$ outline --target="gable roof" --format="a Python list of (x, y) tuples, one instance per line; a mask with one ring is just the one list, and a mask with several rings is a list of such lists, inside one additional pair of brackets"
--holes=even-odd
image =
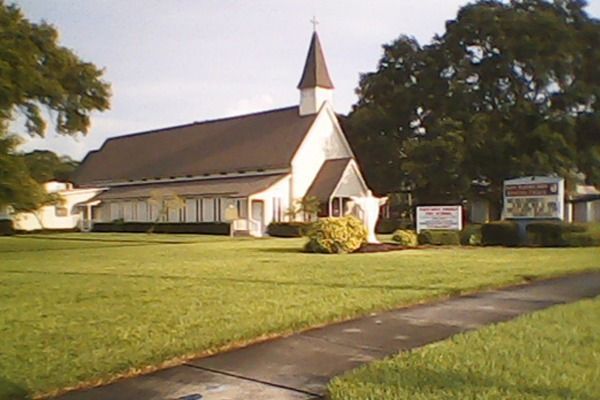
[(334, 87), (328, 72), (319, 38), (317, 32), (315, 31), (312, 37), (304, 68), (301, 79), (298, 85), (298, 89), (320, 87), (329, 89), (333, 89)]
[(88, 154), (71, 179), (79, 185), (89, 185), (147, 179), (197, 176), (217, 173), (289, 168), (292, 158), (318, 114), (300, 116), (298, 106), (168, 128), (111, 138), (107, 140), (99, 150)]
[(342, 158), (336, 159), (326, 160), (323, 164), (308, 190), (305, 196), (314, 196), (322, 203), (327, 203), (337, 186), (352, 158)]

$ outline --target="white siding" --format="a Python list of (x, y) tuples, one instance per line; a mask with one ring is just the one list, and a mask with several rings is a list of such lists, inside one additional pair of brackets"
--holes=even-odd
[(305, 194), (325, 160), (339, 158), (352, 157), (352, 154), (347, 147), (342, 137), (343, 133), (338, 131), (326, 106), (319, 114), (294, 157), (292, 161), (292, 198), (301, 198)]
[(290, 192), (291, 178), (289, 175), (276, 183), (266, 190), (257, 194), (251, 196), (250, 198), (254, 200), (261, 200), (264, 202), (263, 219), (263, 224), (265, 229), (272, 222), (277, 212), (276, 206), (274, 203), (274, 199), (280, 199), (280, 209), (283, 215), (289, 207), (290, 203)]
[(354, 196), (358, 197), (365, 196), (368, 190), (363, 183), (359, 175), (358, 167), (355, 166), (354, 163), (350, 163), (346, 169), (340, 181), (338, 186), (333, 194), (334, 197), (350, 197)]

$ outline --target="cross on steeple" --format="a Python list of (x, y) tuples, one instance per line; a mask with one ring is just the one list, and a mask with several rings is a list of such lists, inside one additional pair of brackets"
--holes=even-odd
[(316, 16), (313, 16), (313, 17), (310, 21), (313, 26), (313, 31), (316, 32), (317, 28), (317, 26), (319, 23), (317, 19), (316, 20)]

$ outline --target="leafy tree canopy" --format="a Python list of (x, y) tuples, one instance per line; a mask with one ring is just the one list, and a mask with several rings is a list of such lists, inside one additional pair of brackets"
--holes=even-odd
[(455, 19), (447, 22), (445, 33), (424, 46), (405, 35), (383, 47), (383, 55), (375, 72), (362, 75), (358, 90), (359, 100), (344, 123), (370, 184), (380, 193), (394, 192), (407, 183), (412, 185), (419, 201), (441, 201), (469, 197), (473, 181), (489, 185), (489, 197), (496, 202), (500, 199), (502, 180), (523, 175), (556, 174), (567, 177), (583, 173), (589, 183), (600, 183), (600, 54), (597, 47), (600, 42), (600, 23), (586, 14), (584, 0), (515, 0), (508, 2), (487, 0), (463, 6)]
[(67, 156), (59, 156), (54, 152), (46, 150), (37, 150), (23, 154), (22, 156), (32, 178), (41, 184), (52, 180), (63, 181), (68, 181), (72, 172), (76, 169), (79, 164), (80, 163)]
[(22, 157), (17, 151), (18, 137), (8, 132), (10, 125), (20, 115), (24, 120), (24, 130), (31, 135), (44, 136), (47, 122), (41, 114), (44, 109), (49, 111), (56, 131), (61, 134), (87, 133), (90, 123), (90, 114), (94, 111), (103, 111), (109, 109), (110, 85), (102, 80), (103, 71), (92, 64), (81, 60), (73, 51), (58, 44), (58, 32), (53, 26), (43, 22), (38, 24), (28, 21), (16, 5), (7, 5), (0, 0), (0, 162), (2, 166), (0, 184), (0, 208), (11, 206), (17, 210), (34, 209), (43, 203), (43, 190), (36, 181), (44, 179), (40, 174), (31, 176), (27, 167), (36, 157)]

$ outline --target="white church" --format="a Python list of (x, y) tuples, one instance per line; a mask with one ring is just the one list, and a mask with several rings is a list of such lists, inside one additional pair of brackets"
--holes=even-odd
[(314, 32), (298, 88), (300, 92), (300, 105), (110, 138), (97, 150), (89, 153), (73, 176), (76, 187), (103, 191), (83, 204), (83, 225), (120, 220), (127, 222), (154, 222), (160, 217), (158, 207), (152, 199), (157, 191), (174, 194), (185, 203), (162, 214), (159, 221), (173, 223), (232, 222), (232, 229), (256, 236), (265, 236), (267, 226), (272, 222), (289, 221), (286, 212), (293, 202), (306, 196), (314, 196), (320, 201), (321, 210), (318, 216), (340, 216), (352, 213), (362, 218), (372, 233), (380, 205), (386, 200), (374, 198), (364, 180), (332, 105), (333, 89), (318, 35)]

